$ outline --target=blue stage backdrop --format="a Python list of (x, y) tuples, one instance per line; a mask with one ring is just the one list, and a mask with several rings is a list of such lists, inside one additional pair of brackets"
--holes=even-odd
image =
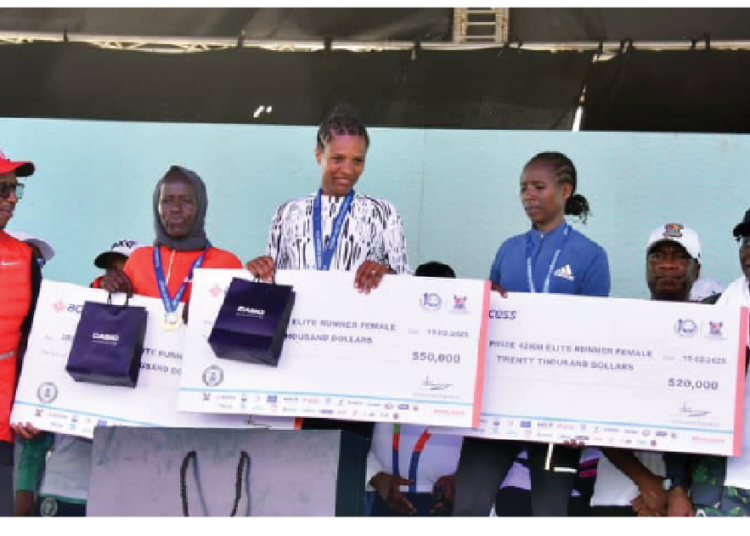
[[(579, 169), (579, 191), (589, 199), (593, 214), (587, 225), (573, 225), (604, 246), (610, 258), (613, 297), (647, 298), (645, 279), (645, 245), (650, 229), (667, 222), (679, 222), (696, 228), (703, 242), (703, 274), (727, 283), (740, 275), (737, 247), (730, 232), (750, 205), (750, 136), (587, 132), (471, 131), (373, 128), (366, 169), (355, 190), (391, 200), (400, 211), (406, 231), (411, 266), (434, 259), (453, 265), (459, 277), (486, 278), (497, 247), (506, 238), (529, 228), (518, 197), (520, 169), (537, 151), (556, 150), (568, 154)], [(315, 129), (309, 127), (144, 123), (56, 120), (4, 119), (0, 121), (0, 147), (9, 157), (34, 160), (38, 172), (27, 181), (26, 194), (8, 228), (26, 231), (49, 240), (58, 254), (44, 270), (47, 278), (87, 285), (98, 273), (92, 259), (118, 238), (153, 239), (151, 199), (153, 186), (172, 163), (193, 168), (207, 183), (209, 198), (207, 229), (213, 244), (236, 253), (244, 262), (264, 252), (270, 219), (278, 203), (316, 191), (320, 172), (314, 159)]]

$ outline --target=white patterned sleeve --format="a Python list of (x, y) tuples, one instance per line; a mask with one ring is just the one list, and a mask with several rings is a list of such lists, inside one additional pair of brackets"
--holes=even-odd
[(282, 230), (282, 224), (283, 220), (282, 217), (283, 209), (286, 205), (286, 203), (278, 207), (271, 221), (265, 255), (273, 258), (275, 262), (277, 261)]
[(387, 206), (389, 212), (384, 230), (383, 242), (385, 251), (386, 261), (389, 266), (399, 274), (414, 274), (408, 263), (407, 245), (400, 216), (394, 206), (388, 201)]

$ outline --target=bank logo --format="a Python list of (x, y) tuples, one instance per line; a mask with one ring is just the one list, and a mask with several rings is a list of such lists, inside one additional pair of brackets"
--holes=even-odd
[(696, 334), (697, 330), (697, 325), (693, 320), (689, 319), (679, 319), (675, 326), (675, 331), (679, 336), (686, 337), (692, 337)]
[(220, 385), (223, 381), (224, 377), (224, 373), (222, 368), (216, 365), (212, 365), (204, 370), (202, 377), (204, 384), (210, 387), (214, 387)]
[(442, 305), (442, 300), (438, 294), (434, 293), (424, 293), (420, 299), (420, 304), (423, 309), (430, 311), (436, 311), (441, 309)]
[(44, 382), (37, 388), (37, 396), (41, 403), (49, 404), (55, 401), (58, 395), (58, 389), (55, 383), (51, 382)]
[(220, 295), (224, 293), (224, 290), (217, 284), (215, 284), (209, 291), (213, 298), (216, 298), (220, 296)]

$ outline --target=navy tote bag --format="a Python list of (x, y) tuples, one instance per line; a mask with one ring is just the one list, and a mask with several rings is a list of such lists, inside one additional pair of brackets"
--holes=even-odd
[(250, 281), (233, 277), (211, 332), (208, 341), (217, 357), (250, 363), (277, 366), (282, 349), (295, 298), (295, 294), (292, 286)]
[(137, 385), (147, 321), (147, 311), (144, 307), (128, 305), (129, 297), (123, 305), (112, 305), (110, 293), (106, 304), (88, 301), (84, 304), (67, 363), (66, 370), (76, 381), (107, 385), (133, 387)]

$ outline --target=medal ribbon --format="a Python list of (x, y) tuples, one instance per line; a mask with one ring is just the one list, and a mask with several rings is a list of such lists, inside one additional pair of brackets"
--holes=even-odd
[(315, 253), (316, 265), (316, 270), (329, 270), (345, 218), (350, 208), (354, 195), (354, 190), (350, 190), (345, 197), (334, 221), (330, 238), (325, 248), (323, 247), (322, 230), (322, 212), (321, 203), (322, 189), (319, 190), (313, 201), (313, 229)]
[(208, 249), (212, 246), (208, 245), (201, 255), (195, 260), (190, 270), (188, 275), (174, 296), (170, 297), (168, 286), (165, 277), (160, 252), (160, 246), (153, 246), (153, 264), (159, 290), (167, 315), (174, 313), (177, 309), (188, 284), (192, 279), (193, 273), (196, 268), (200, 268), (206, 256)]

